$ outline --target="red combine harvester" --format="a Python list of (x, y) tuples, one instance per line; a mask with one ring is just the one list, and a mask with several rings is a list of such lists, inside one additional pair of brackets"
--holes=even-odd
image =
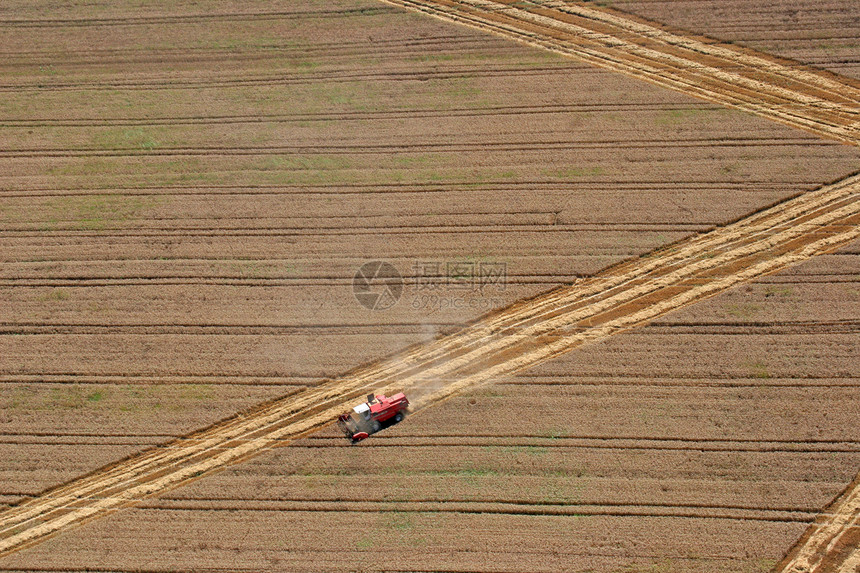
[(340, 415), (337, 423), (348, 439), (354, 444), (363, 440), (382, 429), (402, 420), (409, 405), (409, 401), (402, 392), (389, 397), (379, 395), (369, 394), (366, 402), (357, 406), (350, 412)]

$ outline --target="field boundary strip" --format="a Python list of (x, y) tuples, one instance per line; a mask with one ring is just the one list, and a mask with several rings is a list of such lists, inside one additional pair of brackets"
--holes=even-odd
[(345, 376), (271, 402), (160, 447), (154, 448), (51, 490), (0, 513), (0, 556), (37, 542), (72, 525), (115, 511), (328, 425), (357, 398), (373, 390), (413, 392), (417, 397), (413, 402), (416, 410), (445, 400), (455, 394), (550, 359), (586, 343), (597, 341), (647, 322), (670, 311), (725, 290), (737, 284), (833, 250), (860, 236), (860, 174), (751, 215), (733, 224), (691, 238), (611, 268), (595, 276), (518, 303), (480, 319), (463, 330), (353, 371)]
[(678, 33), (614, 10), (583, 3), (554, 0), (380, 0), (386, 3), (407, 8), (552, 51), (690, 95), (749, 112), (826, 137), (860, 146), (860, 81), (706, 38)]

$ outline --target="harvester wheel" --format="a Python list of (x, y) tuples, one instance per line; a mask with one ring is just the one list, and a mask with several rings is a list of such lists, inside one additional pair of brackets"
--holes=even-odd
[(402, 413), (403, 412), (399, 412), (395, 414), (394, 418), (393, 418), (395, 423), (399, 423), (403, 418), (404, 417)]
[(379, 421), (378, 420), (374, 420), (372, 423), (372, 428), (373, 432), (377, 432), (381, 429), (381, 425)]

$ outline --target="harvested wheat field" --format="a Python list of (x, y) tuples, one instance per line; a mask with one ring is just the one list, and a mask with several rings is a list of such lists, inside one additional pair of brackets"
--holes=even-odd
[[(618, 8), (676, 27), (670, 32), (619, 12), (574, 3), (314, 1), (244, 3), (212, 1), (149, 7), (12, 2), (0, 9), (0, 505), (0, 570), (100, 570), (767, 571), (776, 567), (799, 572), (803, 548), (778, 565), (813, 522), (852, 511), (848, 501), (819, 516), (860, 470), (858, 423), (858, 189), (860, 94), (856, 81), (779, 59), (787, 57), (851, 76), (854, 7), (802, 11), (781, 37), (760, 32), (787, 9), (778, 1), (757, 7), (755, 25), (707, 28), (702, 2), (674, 12), (663, 2), (615, 2)], [(372, 389), (412, 392), (413, 413), (406, 421), (352, 448), (329, 422)], [(386, 261), (401, 278), (389, 299), (367, 298), (354, 279), (369, 261)], [(826, 556), (817, 570), (852, 571), (851, 520), (836, 557)], [(813, 45), (813, 28), (844, 43), (837, 54)], [(716, 43), (701, 35), (742, 43), (777, 57)]]

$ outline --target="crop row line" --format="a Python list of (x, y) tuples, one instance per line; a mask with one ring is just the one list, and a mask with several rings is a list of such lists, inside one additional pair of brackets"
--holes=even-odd
[[(161, 335), (226, 336), (294, 335), (299, 334), (360, 335), (376, 333), (395, 334), (422, 333), (422, 325), (381, 325), (347, 324), (334, 326), (328, 325), (278, 325), (202, 324), (192, 325), (115, 323), (111, 324), (43, 324), (5, 323), (0, 325), (0, 335), (15, 336), (40, 335), (52, 335), (63, 336), (108, 334), (112, 336), (128, 334), (157, 336)], [(788, 323), (775, 322), (767, 325), (736, 323), (728, 325), (653, 327), (648, 330), (647, 336), (670, 333), (674, 335), (681, 331), (699, 335), (742, 336), (755, 335), (786, 336), (806, 336), (828, 334), (845, 334), (860, 333), (860, 320), (848, 321), (815, 321)], [(580, 327), (578, 331), (585, 331), (587, 327)], [(567, 332), (577, 332), (576, 328)]]
[(390, 8), (380, 7), (364, 7), (343, 9), (283, 11), (199, 13), (195, 14), (91, 18), (17, 19), (0, 19), (0, 28), (40, 28), (141, 25), (145, 26), (196, 23), (209, 23), (222, 21), (231, 24), (235, 22), (248, 21), (320, 18), (341, 18), (349, 16), (367, 16), (394, 13)]
[[(2, 67), (24, 67), (42, 64), (53, 64), (61, 57), (64, 66), (100, 65), (122, 63), (164, 63), (174, 58), (186, 62), (296, 58), (300, 61), (312, 61), (315, 68), (325, 62), (354, 57), (363, 57), (380, 54), (383, 49), (386, 56), (408, 57), (420, 60), (427, 57), (425, 50), (434, 49), (434, 54), (449, 54), (452, 58), (468, 56), (470, 52), (487, 53), (487, 44), (485, 40), (471, 35), (435, 35), (427, 38), (410, 37), (389, 39), (379, 38), (352, 41), (318, 42), (298, 44), (287, 41), (279, 43), (276, 38), (263, 45), (216, 47), (190, 45), (179, 47), (110, 47), (79, 50), (71, 49), (60, 52), (45, 49), (0, 51), (0, 58), (4, 59)], [(518, 47), (499, 42), (492, 52), (516, 52)]]
[(104, 117), (53, 118), (45, 117), (24, 119), (0, 118), (0, 127), (16, 128), (47, 127), (123, 127), (177, 125), (209, 125), (232, 124), (368, 121), (376, 123), (387, 120), (449, 117), (516, 116), (539, 115), (582, 114), (623, 111), (633, 113), (680, 111), (716, 111), (724, 108), (712, 104), (696, 103), (681, 107), (678, 103), (638, 102), (623, 103), (607, 102), (594, 103), (583, 102), (575, 104), (509, 105), (502, 106), (478, 105), (474, 107), (426, 108), (282, 114), (225, 115), (161, 116), (133, 118), (125, 117), (108, 118)]
[(179, 511), (237, 511), (300, 512), (420, 513), (497, 514), (520, 515), (643, 517), (664, 517), (731, 520), (736, 521), (800, 522), (807, 523), (812, 521), (816, 515), (815, 511), (803, 510), (738, 509), (734, 510), (694, 506), (669, 506), (645, 504), (623, 504), (613, 505), (578, 503), (499, 503), (442, 501), (398, 502), (381, 502), (377, 504), (344, 501), (327, 503), (301, 502), (260, 504), (235, 502), (231, 504), (197, 504), (188, 500), (176, 501), (160, 500), (141, 504), (137, 507), (142, 510)]
[[(425, 503), (433, 504), (445, 503), (478, 504), (540, 507), (545, 506), (619, 508), (646, 508), (724, 510), (794, 513), (816, 513), (820, 508), (812, 506), (778, 506), (722, 503), (686, 502), (633, 502), (589, 500), (565, 500), (494, 497), (481, 498), (476, 496), (439, 495), (424, 497), (411, 497), (407, 499), (331, 497), (273, 497), (262, 496), (254, 497), (232, 496), (185, 496), (169, 494), (139, 506), (140, 508), (167, 509), (179, 504), (189, 507), (199, 504), (215, 504), (217, 509), (223, 508), (235, 503), (238, 507), (247, 502), (259, 504), (269, 503), (286, 505), (295, 504), (349, 504), (355, 508), (366, 505), (369, 509), (382, 504), (382, 511), (396, 511), (397, 506), (414, 506)], [(500, 477), (493, 475), (474, 475), (467, 472), (459, 473), (455, 470), (443, 476), (456, 475), (470, 479), (491, 479)], [(316, 475), (293, 475), (297, 478), (312, 478)], [(423, 477), (420, 471), (415, 477)]]
[[(346, 182), (327, 185), (313, 184), (301, 184), (279, 185), (252, 183), (233, 185), (220, 185), (216, 184), (154, 187), (144, 185), (130, 186), (118, 183), (103, 187), (53, 188), (34, 187), (26, 189), (0, 188), (3, 197), (19, 197), (24, 198), (101, 195), (121, 193), (128, 196), (189, 195), (195, 196), (220, 195), (261, 195), (272, 196), (315, 195), (386, 194), (395, 195), (461, 193), (463, 189), (462, 183), (416, 181), (399, 183), (354, 183)], [(649, 193), (673, 191), (733, 190), (739, 193), (782, 190), (787, 182), (749, 179), (742, 182), (732, 181), (716, 183), (702, 179), (674, 180), (644, 180), (638, 181), (612, 180), (560, 181), (556, 179), (534, 179), (530, 178), (513, 181), (488, 181), (469, 185), (469, 193), (526, 189), (534, 192), (547, 191), (559, 191), (563, 183), (566, 194), (586, 186), (591, 193), (614, 193), (634, 190)], [(796, 184), (807, 186), (818, 186), (821, 182), (792, 180)]]
[[(483, 443), (472, 443), (469, 439), (457, 440), (448, 439), (440, 440), (434, 435), (421, 436), (409, 434), (394, 442), (374, 445), (375, 448), (397, 448), (398, 453), (406, 449), (429, 450), (442, 447), (481, 448), (495, 447), (506, 448), (529, 448), (546, 450), (541, 452), (560, 451), (568, 453), (585, 450), (597, 450), (615, 452), (657, 451), (662, 452), (691, 452), (699, 454), (764, 454), (801, 456), (806, 455), (814, 456), (822, 453), (833, 454), (860, 454), (860, 444), (837, 446), (808, 447), (762, 446), (725, 447), (701, 444), (697, 442), (692, 445), (659, 445), (639, 444), (621, 445), (599, 444), (522, 443), (507, 440), (504, 445), (489, 446)], [(161, 442), (155, 439), (122, 440), (113, 438), (96, 439), (52, 439), (48, 438), (30, 439), (16, 439), (0, 437), (0, 445), (8, 445), (33, 447), (46, 446), (53, 448), (60, 446), (78, 447), (83, 446), (125, 446), (148, 447), (158, 446)], [(310, 450), (318, 450), (343, 447), (338, 436), (336, 444), (326, 443), (312, 443), (294, 446)], [(273, 441), (274, 447), (293, 444), (292, 438)], [(385, 475), (372, 472), (363, 472), (362, 476)], [(240, 444), (251, 440), (237, 439), (233, 443)], [(32, 498), (42, 497), (42, 494), (27, 494)], [(511, 436), (500, 436), (494, 439), (509, 439)], [(344, 474), (329, 474), (341, 477)], [(177, 434), (170, 438), (179, 438)]]
[[(0, 150), (0, 158), (56, 158), (145, 156), (150, 157), (173, 156), (257, 156), (294, 154), (305, 155), (347, 155), (351, 156), (427, 152), (441, 153), (488, 152), (517, 152), (559, 150), (646, 149), (747, 148), (751, 145), (764, 148), (794, 146), (831, 148), (829, 142), (799, 137), (787, 137), (759, 136), (715, 138), (678, 138), (671, 141), (656, 141), (652, 139), (605, 139), (589, 141), (578, 139), (539, 141), (534, 133), (529, 133), (529, 141), (517, 141), (451, 142), (451, 135), (438, 136), (445, 142), (423, 142), (380, 144), (361, 142), (353, 144), (329, 145), (252, 146), (240, 147), (215, 146), (201, 147), (154, 147), (146, 150), (139, 147), (91, 148), (76, 148), (6, 149)], [(306, 170), (307, 168), (297, 165), (282, 170)], [(358, 169), (355, 167), (344, 167), (341, 169)]]
[[(766, 378), (740, 375), (736, 376), (703, 373), (701, 378), (693, 380), (662, 375), (632, 376), (621, 373), (593, 373), (572, 381), (547, 379), (533, 380), (525, 378), (504, 381), (498, 383), (510, 386), (568, 386), (572, 388), (664, 388), (668, 389), (685, 388), (742, 389), (785, 388), (855, 388), (860, 386), (860, 381), (840, 375), (828, 377), (820, 375), (814, 377), (781, 375)], [(11, 385), (45, 385), (150, 386), (184, 384), (204, 384), (214, 386), (278, 387), (285, 388), (314, 386), (320, 379), (308, 375), (260, 373), (236, 375), (194, 372), (171, 375), (158, 374), (126, 373), (60, 373), (56, 372), (32, 374), (24, 372), (8, 373), (0, 372), (0, 384)]]
[(202, 89), (273, 86), (278, 87), (300, 85), (312, 86), (320, 83), (333, 84), (364, 82), (423, 82), (431, 80), (453, 80), (482, 78), (527, 77), (541, 77), (552, 74), (575, 71), (579, 73), (596, 73), (580, 66), (548, 65), (542, 68), (533, 66), (487, 66), (483, 68), (442, 66), (432, 69), (416, 71), (414, 67), (397, 70), (374, 72), (355, 72), (354, 68), (333, 70), (329, 72), (282, 73), (273, 75), (254, 75), (243, 78), (226, 79), (222, 76), (213, 73), (208, 77), (192, 78), (174, 77), (166, 78), (162, 76), (136, 80), (114, 78), (101, 81), (57, 81), (46, 79), (36, 82), (6, 83), (0, 84), (0, 92), (24, 93), (30, 91), (94, 91), (135, 90), (198, 90)]

